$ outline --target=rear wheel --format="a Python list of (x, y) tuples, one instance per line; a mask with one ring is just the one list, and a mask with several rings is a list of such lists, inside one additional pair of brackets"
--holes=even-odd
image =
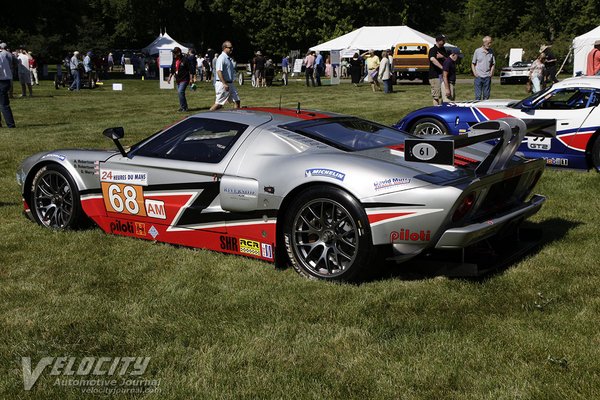
[(292, 203), (286, 214), (284, 224), (285, 245), (292, 264), (298, 273), (305, 277), (336, 281), (352, 281), (363, 277), (374, 252), (368, 220), (366, 214), (355, 198), (340, 190), (332, 187), (320, 186), (303, 191)]
[(81, 209), (80, 198), (77, 186), (70, 175), (64, 167), (58, 165), (50, 164), (39, 169), (33, 179), (29, 202), (34, 219), (41, 225), (48, 228), (61, 230), (68, 229), (73, 229), (79, 227), (83, 221), (83, 214)]
[(439, 121), (433, 118), (423, 118), (418, 120), (413, 124), (410, 132), (417, 135), (444, 135), (448, 134), (447, 128)]

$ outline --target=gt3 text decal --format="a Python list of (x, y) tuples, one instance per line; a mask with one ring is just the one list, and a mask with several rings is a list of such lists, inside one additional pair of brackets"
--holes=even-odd
[(551, 144), (552, 140), (551, 138), (539, 137), (527, 137), (526, 139), (527, 143), (527, 147), (532, 150), (547, 150), (545, 151), (551, 150)]

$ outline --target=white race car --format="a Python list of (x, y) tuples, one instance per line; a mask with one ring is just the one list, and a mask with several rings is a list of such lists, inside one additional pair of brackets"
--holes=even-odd
[(595, 168), (600, 171), (600, 81), (600, 77), (576, 77), (563, 80), (544, 91), (532, 95), (520, 101), (514, 100), (489, 100), (452, 103), (441, 106), (422, 108), (406, 115), (395, 127), (415, 134), (448, 134), (457, 135), (466, 133), (475, 124), (483, 121), (509, 117), (514, 117), (524, 120), (556, 120), (556, 137), (532, 134), (526, 136), (518, 151), (531, 158), (545, 158), (547, 165), (581, 169)]

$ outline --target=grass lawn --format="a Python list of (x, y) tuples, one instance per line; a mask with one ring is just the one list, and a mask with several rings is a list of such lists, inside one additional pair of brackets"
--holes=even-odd
[[(125, 357), (151, 357), (142, 379), (157, 381), (155, 393), (108, 395), (121, 398), (185, 399), (579, 399), (600, 398), (600, 256), (600, 176), (595, 173), (547, 170), (536, 191), (549, 197), (545, 206), (530, 222), (545, 233), (541, 247), (506, 270), (481, 281), (432, 277), (413, 279), (393, 277), (359, 285), (330, 284), (302, 279), (292, 269), (278, 270), (260, 261), (103, 234), (98, 228), (75, 232), (49, 232), (22, 217), (22, 204), (14, 173), (23, 158), (38, 151), (70, 147), (110, 148), (113, 144), (100, 134), (108, 126), (125, 126), (124, 144), (131, 144), (186, 115), (177, 111), (177, 92), (158, 89), (158, 81), (114, 80), (100, 88), (76, 93), (54, 89), (47, 80), (34, 89), (34, 98), (11, 100), (18, 130), (0, 129), (0, 375), (0, 399), (32, 398), (75, 399), (90, 397), (79, 387), (58, 385), (51, 367), (47, 367), (31, 390), (24, 391), (21, 357), (31, 357), (33, 369), (42, 357)], [(409, 111), (430, 104), (429, 86), (406, 83), (394, 86), (395, 92), (388, 96), (346, 83), (336, 87), (305, 88), (299, 80), (287, 87), (253, 88), (247, 84), (239, 88), (243, 105), (301, 107), (348, 113), (391, 124)], [(202, 83), (197, 91), (188, 93), (188, 102), (193, 111), (206, 111), (215, 99), (212, 86)], [(523, 98), (524, 86), (492, 86), (492, 98)], [(472, 98), (472, 85), (459, 83), (456, 94), (459, 100)], [(123, 92), (110, 90), (113, 82), (123, 83)]]

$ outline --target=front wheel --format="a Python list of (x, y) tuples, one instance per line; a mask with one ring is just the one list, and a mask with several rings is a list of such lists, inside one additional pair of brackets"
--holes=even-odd
[(362, 278), (366, 273), (374, 251), (367, 216), (357, 200), (344, 191), (332, 187), (320, 186), (303, 191), (291, 204), (285, 216), (284, 225), (284, 233), (286, 249), (294, 269), (300, 274), (306, 277), (335, 281), (352, 281)]
[(70, 175), (65, 168), (59, 165), (50, 164), (39, 169), (33, 179), (32, 184), (29, 202), (34, 219), (42, 226), (49, 228), (58, 230), (73, 229), (80, 227), (83, 221), (83, 213), (81, 209), (80, 198), (78, 188)]
[(423, 118), (416, 121), (412, 126), (410, 132), (417, 135), (447, 135), (448, 133), (447, 128), (441, 122), (436, 119), (432, 118)]

